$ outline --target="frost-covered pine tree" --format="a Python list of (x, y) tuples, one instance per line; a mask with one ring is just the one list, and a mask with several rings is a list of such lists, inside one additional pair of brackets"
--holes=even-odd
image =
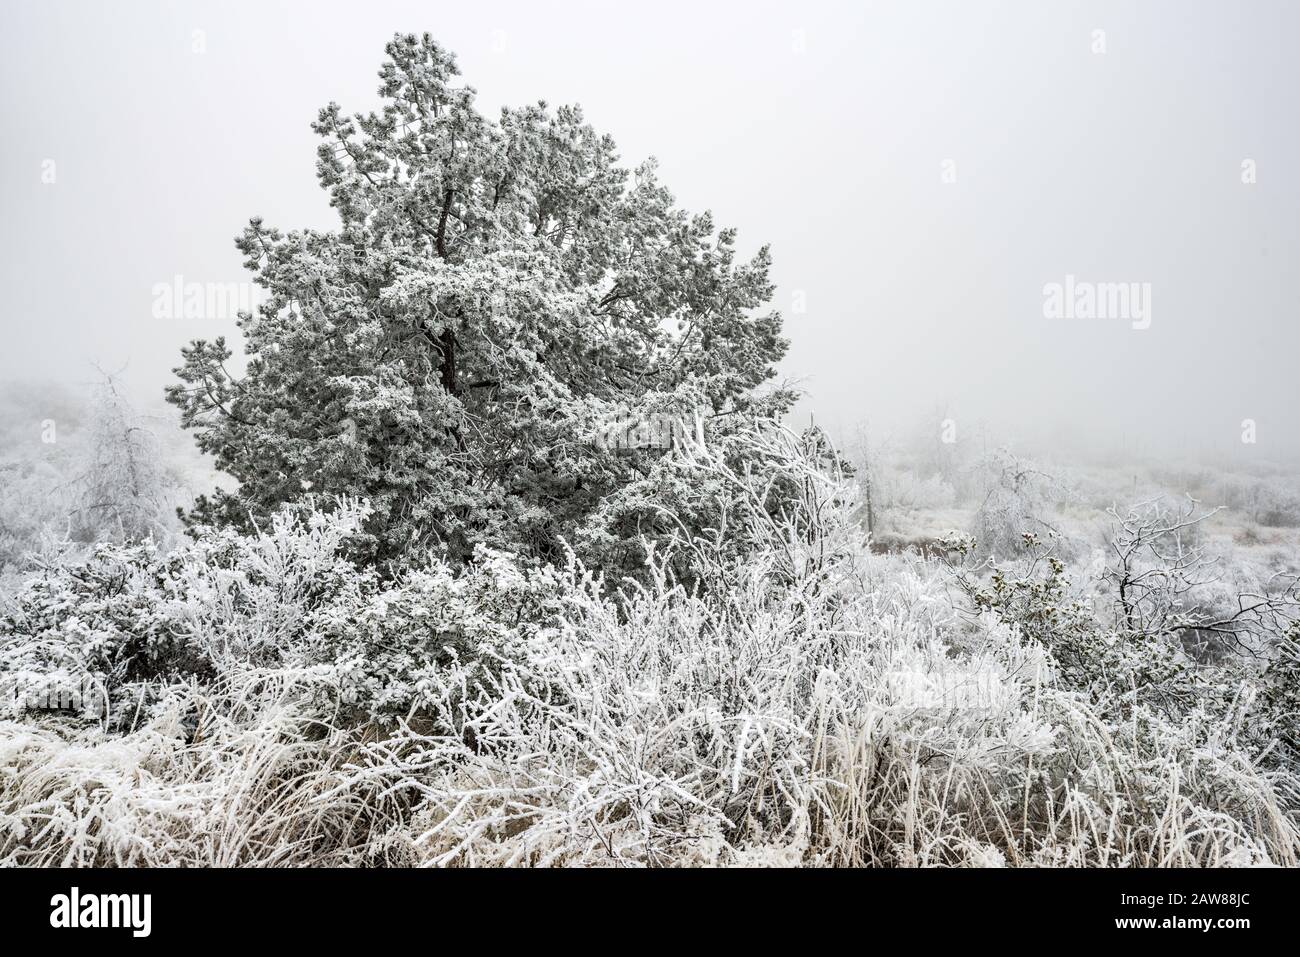
[(268, 299), (241, 323), (248, 366), (238, 377), (227, 370), (231, 350), (222, 339), (192, 342), (168, 394), (204, 449), (242, 483), (238, 492), (202, 501), (193, 515), (200, 520), (244, 522), (308, 491), (365, 496), (375, 508), (370, 527), (377, 557), (393, 557), (429, 545), (463, 558), (477, 541), (548, 558), (562, 538), (605, 522), (593, 540), (644, 531), (658, 518), (654, 502), (618, 500), (660, 466), (653, 451), (612, 450), (590, 440), (599, 424), (632, 414), (685, 414), (701, 408), (722, 427), (737, 409), (775, 415), (789, 403), (784, 389), (753, 397), (785, 349), (777, 312), (760, 312), (772, 293), (767, 247), (748, 260), (738, 259), (734, 231), (676, 208), (650, 160), (630, 172), (620, 165), (613, 141), (589, 127), (578, 107), (504, 109), (495, 121), (477, 112), (472, 88), (458, 84), (455, 58), (427, 36), (395, 36), (380, 74), (381, 112), (348, 117), (333, 103), (318, 116), (318, 177), (341, 220), (336, 231), (279, 231), (254, 218), (236, 243)]

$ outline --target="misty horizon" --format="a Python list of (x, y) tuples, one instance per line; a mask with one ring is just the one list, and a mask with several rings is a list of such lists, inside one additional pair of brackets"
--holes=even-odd
[[(224, 335), (238, 348), (233, 310), (159, 313), (157, 290), (177, 282), (212, 288), (249, 282), (232, 240), (253, 215), (284, 229), (330, 229), (337, 220), (315, 178), (312, 119), (331, 98), (351, 112), (375, 105), (373, 52), (396, 25), (431, 32), (455, 54), (485, 113), (539, 99), (582, 105), (589, 123), (613, 136), (626, 168), (652, 155), (680, 205), (738, 229), (741, 252), (772, 244), (775, 295), (790, 347), (777, 372), (807, 393), (793, 415), (845, 440), (865, 428), (876, 437), (956, 421), (958, 440), (989, 432), (1000, 439), (1120, 453), (1274, 461), (1300, 454), (1291, 412), (1300, 393), (1292, 367), (1300, 342), (1290, 268), (1300, 254), (1296, 124), (1300, 74), (1286, 43), (1300, 25), (1300, 11), (1285, 4), (1001, 5), (969, 4), (757, 5), (752, 19), (693, 4), (687, 30), (662, 21), (631, 37), (602, 19), (546, 15), (512, 4), (431, 13), (419, 4), (375, 4), (362, 14), (324, 3), (304, 22), (290, 6), (257, 4), (256, 30), (242, 24), (251, 7), (48, 4), (16, 7), (3, 40), (1, 111), (10, 142), (3, 159), (5, 330), (0, 376), (8, 381), (85, 383), (98, 367), (120, 371), (134, 395), (156, 403), (187, 340)], [(1050, 288), (1094, 284), (1101, 300), (1130, 285), (1147, 314), (1106, 316)]]

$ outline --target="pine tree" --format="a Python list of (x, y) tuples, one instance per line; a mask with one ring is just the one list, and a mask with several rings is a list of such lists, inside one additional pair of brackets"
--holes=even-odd
[(645, 479), (660, 451), (611, 449), (591, 440), (603, 423), (632, 414), (689, 415), (699, 409), (720, 422), (739, 410), (778, 414), (790, 401), (784, 389), (754, 398), (785, 349), (778, 312), (758, 312), (772, 296), (767, 247), (745, 262), (737, 257), (734, 229), (716, 229), (712, 216), (678, 210), (649, 160), (630, 173), (620, 165), (613, 141), (587, 124), (578, 106), (505, 108), (495, 122), (475, 110), (473, 89), (456, 83), (456, 60), (427, 35), (394, 37), (380, 73), (381, 112), (349, 116), (333, 103), (318, 114), (318, 177), (340, 219), (337, 230), (281, 232), (254, 218), (236, 242), (266, 298), (255, 314), (240, 316), (248, 367), (238, 377), (227, 370), (232, 351), (223, 339), (192, 342), (167, 393), (204, 450), (241, 483), (238, 492), (200, 501), (190, 520), (246, 523), (308, 493), (360, 495), (373, 503), (372, 544), (377, 557), (390, 559), (427, 546), (464, 558), (478, 542), (547, 557), (623, 488)]

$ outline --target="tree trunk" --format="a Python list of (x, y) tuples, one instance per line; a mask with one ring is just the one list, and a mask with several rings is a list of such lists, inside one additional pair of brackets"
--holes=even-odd
[(441, 364), (440, 377), (443, 388), (450, 394), (455, 395), (458, 387), (457, 380), (456, 357), (456, 339), (452, 328), (446, 327), (437, 341), (441, 352)]

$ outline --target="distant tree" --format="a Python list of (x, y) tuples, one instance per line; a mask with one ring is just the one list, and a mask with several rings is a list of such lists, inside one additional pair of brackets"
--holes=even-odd
[[(1202, 657), (1231, 651), (1252, 654), (1279, 646), (1300, 620), (1300, 575), (1280, 569), (1250, 585), (1235, 584), (1219, 557), (1209, 552), (1204, 542), (1203, 523), (1219, 512), (1221, 508), (1203, 509), (1189, 496), (1178, 503), (1159, 498), (1135, 504), (1121, 512), (1115, 505), (1108, 509), (1112, 530), (1105, 580), (1113, 587), (1116, 600), (1116, 627), (1130, 635), (1172, 635), (1178, 637), (1186, 649)], [(1220, 602), (1206, 601), (1218, 592)]]
[(561, 537), (611, 511), (609, 499), (648, 475), (661, 451), (609, 449), (592, 440), (602, 423), (630, 413), (674, 415), (702, 409), (717, 433), (738, 413), (777, 415), (789, 405), (789, 394), (778, 388), (761, 400), (754, 396), (785, 349), (777, 312), (755, 313), (771, 296), (768, 249), (738, 262), (733, 229), (716, 229), (711, 214), (689, 215), (676, 207), (649, 160), (631, 174), (619, 164), (613, 141), (586, 124), (577, 106), (504, 108), (495, 122), (475, 110), (473, 89), (455, 83), (455, 58), (427, 36), (396, 36), (380, 73), (381, 112), (347, 117), (335, 103), (323, 109), (313, 127), (321, 139), (316, 172), (341, 220), (337, 231), (279, 231), (254, 218), (236, 242), (256, 280), (269, 294), (255, 315), (240, 317), (248, 368), (239, 376), (226, 368), (232, 352), (223, 339), (192, 342), (168, 394), (199, 442), (242, 486), (200, 501), (190, 520), (247, 523), (310, 491), (364, 496), (374, 504), (370, 543), (380, 559), (427, 546), (464, 558), (477, 542), (551, 557)]
[(973, 515), (971, 531), (976, 541), (976, 553), (980, 558), (1005, 560), (1019, 554), (1024, 548), (1024, 535), (1045, 533), (1055, 536), (1056, 530), (1042, 518), (1048, 511), (1048, 491), (1057, 482), (1051, 475), (1006, 448), (999, 448), (985, 457), (981, 467), (988, 475), (989, 489)]
[(87, 426), (75, 474), (66, 488), (71, 495), (69, 529), (73, 537), (82, 541), (126, 541), (150, 538), (164, 541), (175, 528), (179, 481), (165, 464), (157, 438), (123, 393), (115, 376), (105, 373), (94, 387)]

